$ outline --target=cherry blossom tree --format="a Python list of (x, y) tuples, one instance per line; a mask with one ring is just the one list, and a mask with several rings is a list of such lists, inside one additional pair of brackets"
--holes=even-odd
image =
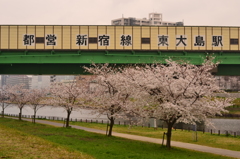
[(216, 114), (221, 115), (222, 112), (227, 112), (224, 108), (231, 105), (231, 99), (215, 97), (214, 92), (222, 92), (219, 87), (215, 78), (211, 74), (211, 70), (216, 67), (216, 64), (212, 63), (211, 60), (205, 61), (201, 66), (197, 66), (184, 62), (177, 62), (170, 60), (166, 60), (167, 64), (158, 64), (146, 65), (142, 67), (135, 66), (135, 67), (126, 68), (122, 71), (122, 75), (129, 80), (129, 87), (133, 87), (138, 88), (138, 92), (142, 92), (141, 99), (146, 101), (138, 105), (134, 109), (141, 112), (141, 117), (152, 117), (164, 121), (167, 125), (167, 147), (171, 149), (171, 139), (173, 126), (176, 122), (180, 122), (194, 124), (201, 121), (205, 121), (205, 123), (210, 123), (208, 119), (216, 115)]
[(46, 102), (43, 102), (47, 99), (45, 99), (47, 92), (48, 94), (47, 89), (31, 89), (29, 95), (29, 104), (31, 105), (29, 105), (34, 111), (33, 119), (33, 123), (35, 123), (36, 115), (37, 111), (42, 108), (46, 106)]
[(19, 116), (19, 120), (21, 120), (22, 114), (22, 110), (26, 105), (29, 101), (29, 90), (24, 88), (24, 85), (22, 84), (17, 84), (19, 85), (15, 85), (10, 88), (9, 93), (10, 97), (10, 101), (15, 104), (16, 104), (20, 111)]
[(73, 110), (77, 110), (78, 109), (82, 106), (84, 106), (85, 101), (84, 98), (88, 89), (88, 85), (87, 87), (88, 82), (82, 82), (81, 85), (77, 85), (77, 83), (76, 82), (68, 83), (60, 83), (56, 82), (51, 84), (50, 92), (51, 96), (48, 103), (56, 107), (61, 107), (65, 109), (67, 113), (66, 123), (66, 127), (69, 127), (69, 122), (70, 116)]
[(85, 67), (86, 71), (87, 71), (97, 76), (95, 80), (97, 84), (94, 92), (92, 92), (87, 96), (90, 102), (89, 106), (90, 105), (93, 110), (94, 113), (98, 113), (99, 115), (106, 114), (110, 122), (109, 127), (108, 133), (107, 134), (108, 136), (112, 136), (112, 131), (114, 124), (115, 119), (118, 118), (122, 118), (126, 119), (131, 113), (130, 109), (127, 109), (129, 105), (134, 103), (133, 101), (132, 103), (131, 93), (134, 92), (134, 88), (127, 87), (127, 81), (125, 81), (125, 78), (121, 75), (120, 68), (111, 67), (107, 64), (100, 65), (92, 64), (92, 67), (89, 68)]
[(6, 108), (10, 106), (9, 99), (9, 90), (10, 86), (6, 86), (6, 85), (0, 88), (0, 101), (2, 109), (2, 117), (4, 117), (4, 112)]

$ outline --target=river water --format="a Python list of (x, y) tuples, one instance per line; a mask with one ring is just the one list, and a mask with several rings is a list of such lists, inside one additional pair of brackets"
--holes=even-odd
[[(63, 108), (57, 107), (46, 106), (38, 110), (36, 115), (39, 116), (46, 116), (61, 117), (65, 118), (67, 117), (67, 113)], [(107, 120), (107, 116), (105, 115), (92, 114), (92, 111), (87, 109), (80, 109), (76, 111), (72, 111), (70, 118), (77, 119), (94, 119)], [(5, 109), (5, 113), (8, 114), (19, 114), (20, 110), (16, 106), (12, 105)], [(25, 106), (22, 111), (22, 115), (33, 115), (33, 109), (28, 106)]]
[(216, 130), (215, 134), (218, 130), (219, 130), (223, 132), (224, 133), (226, 131), (240, 132), (240, 119), (210, 119), (210, 120), (214, 125), (214, 127), (209, 126), (209, 127), (206, 128), (209, 129), (213, 129), (215, 132)]

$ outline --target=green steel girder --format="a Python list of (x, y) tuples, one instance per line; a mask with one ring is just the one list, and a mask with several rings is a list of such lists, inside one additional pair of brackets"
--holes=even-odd
[(35, 75), (50, 75), (54, 74), (60, 75), (64, 75), (83, 74), (87, 74), (82, 67), (84, 66), (88, 66), (90, 65), (74, 64), (68, 64), (64, 63), (62, 64), (0, 64), (0, 74), (16, 74)]
[(111, 50), (106, 51), (94, 50), (89, 51), (77, 50), (0, 50), (0, 74), (82, 74), (83, 72), (80, 66), (87, 65), (94, 63), (130, 64), (141, 63), (149, 63), (158, 62), (165, 63), (165, 59), (171, 58), (174, 60), (186, 60), (193, 64), (200, 65), (207, 56), (215, 56), (215, 61), (219, 61), (222, 65), (219, 65), (217, 74), (222, 75), (240, 75), (240, 52), (224, 52), (190, 51), (150, 51), (146, 50), (142, 51), (134, 50), (123, 51)]
[(184, 59), (193, 62), (194, 64), (198, 64), (202, 63), (202, 57), (207, 53), (196, 53), (190, 56), (185, 56), (183, 52), (163, 52), (160, 54), (156, 51), (133, 51), (136, 53), (132, 53), (132, 51), (80, 51), (55, 51), (50, 50), (48, 51), (2, 51), (0, 54), (0, 63), (4, 64), (11, 63), (56, 63), (54, 64), (61, 63), (81, 63), (88, 64), (93, 62), (98, 63), (119, 63), (123, 64), (123, 63), (127, 64), (132, 63), (151, 63), (156, 61), (160, 62), (164, 62), (168, 58), (170, 57), (174, 59)]
[(177, 60), (187, 60), (194, 64), (200, 65), (205, 57), (211, 55), (216, 57), (215, 61), (219, 61), (223, 64), (240, 64), (240, 52), (214, 52), (216, 53), (210, 52), (208, 53), (204, 51), (200, 52), (201, 51), (193, 51), (189, 52), (183, 51), (127, 51), (81, 51), (77, 50), (73, 51), (65, 50), (45, 50), (39, 51), (31, 50), (25, 51), (27, 50), (2, 50), (0, 53), (0, 64), (21, 63), (56, 63), (54, 64), (61, 63), (83, 63), (88, 64), (93, 62), (98, 63), (122, 63), (120, 64), (127, 63), (125, 64), (134, 63), (146, 63), (159, 62), (163, 62), (170, 57)]
[[(89, 66), (89, 64), (69, 64), (63, 63), (61, 64), (0, 64), (0, 74), (24, 74), (31, 75), (29, 74), (35, 75), (54, 74), (62, 75), (81, 74), (85, 74), (87, 73), (83, 70), (82, 66)], [(217, 72), (214, 74), (219, 75), (238, 76), (240, 76), (240, 65), (221, 65), (221, 63), (218, 67)]]

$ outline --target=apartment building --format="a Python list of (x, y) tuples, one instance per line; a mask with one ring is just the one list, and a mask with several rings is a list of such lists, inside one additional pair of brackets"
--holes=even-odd
[(126, 18), (124, 17), (112, 20), (111, 23), (111, 25), (117, 25), (134, 26), (166, 26), (182, 26), (185, 24), (181, 21), (177, 22), (163, 21), (162, 14), (163, 13), (149, 13), (149, 18), (138, 18), (132, 17)]

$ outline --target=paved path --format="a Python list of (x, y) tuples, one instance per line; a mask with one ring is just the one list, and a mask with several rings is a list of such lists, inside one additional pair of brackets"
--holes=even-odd
[[(216, 154), (224, 156), (235, 157), (233, 158), (238, 158), (240, 159), (240, 151), (235, 151), (218, 148), (209, 147), (207, 146), (203, 146), (195, 144), (185, 143), (181, 142), (171, 141), (171, 145), (175, 147), (185, 148), (187, 149), (204, 152)], [(134, 135), (125, 134), (121, 133), (113, 132), (113, 136), (115, 136), (129, 139), (142, 141), (147, 142), (155, 143), (160, 144), (162, 143), (162, 139), (158, 139), (154, 138), (140, 136)], [(95, 129), (73, 125), (70, 127), (83, 130), (96, 133), (105, 134), (106, 134), (106, 131)], [(42, 120), (36, 120), (37, 123), (45, 124), (58, 127), (62, 127), (64, 125), (60, 123), (59, 123)], [(31, 119), (30, 119), (24, 119), (22, 120), (31, 121)]]

